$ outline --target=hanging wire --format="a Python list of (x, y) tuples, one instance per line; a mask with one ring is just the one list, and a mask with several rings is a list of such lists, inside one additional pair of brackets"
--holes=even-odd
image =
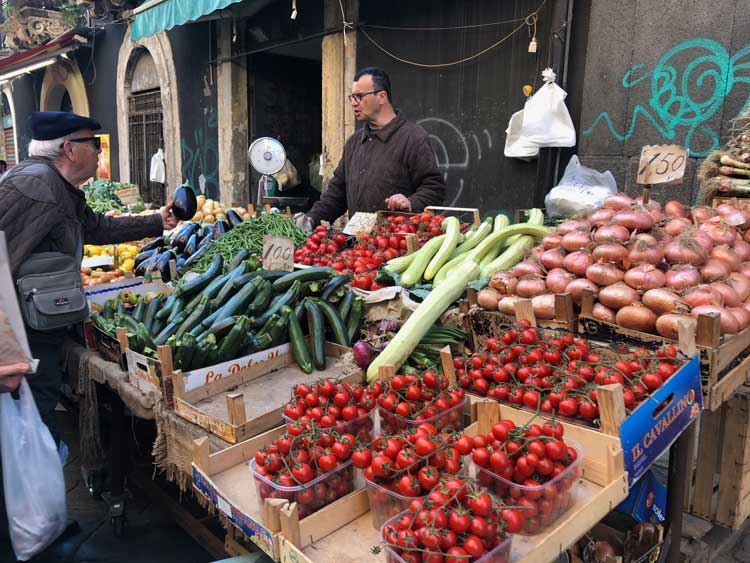
[(353, 29), (353, 23), (346, 21), (345, 11), (342, 0), (339, 0), (339, 4), (341, 12), (342, 19), (343, 37), (343, 42), (346, 47), (347, 44), (347, 29)]
[[(358, 27), (361, 32), (374, 46), (387, 55), (396, 60), (405, 64), (421, 68), (443, 68), (458, 65), (476, 59), (499, 46), (519, 31), (525, 26), (529, 26), (529, 21), (532, 21), (535, 27), (537, 16), (548, 0), (542, 0), (538, 8), (526, 17), (515, 20), (523, 22), (503, 37), (488, 47), (470, 56), (454, 61), (447, 63), (440, 63), (430, 64), (413, 61), (402, 58), (389, 51), (369, 35), (363, 25)], [(339, 0), (342, 10), (343, 15), (343, 6)], [(347, 23), (344, 22), (346, 28)], [(344, 40), (346, 44), (346, 36)]]
[(515, 23), (526, 20), (526, 18), (517, 18), (515, 19), (486, 23), (458, 26), (436, 27), (409, 27), (387, 26), (367, 24), (360, 24), (360, 28), (364, 27), (372, 29), (378, 29), (402, 31), (433, 31), (456, 30), (472, 29), (497, 26), (511, 23)]

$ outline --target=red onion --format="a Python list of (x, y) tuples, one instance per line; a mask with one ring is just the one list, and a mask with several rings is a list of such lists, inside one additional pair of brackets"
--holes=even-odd
[(706, 221), (715, 216), (716, 216), (715, 210), (709, 207), (702, 206), (700, 207), (696, 207), (691, 209), (691, 215), (694, 220), (699, 223)]
[(732, 248), (726, 245), (718, 245), (713, 248), (710, 253), (710, 257), (719, 259), (726, 262), (729, 266), (731, 271), (738, 270), (742, 261), (740, 258)]
[(566, 288), (565, 292), (570, 294), (575, 302), (580, 305), (582, 299), (583, 291), (586, 290), (590, 291), (596, 297), (599, 293), (599, 287), (588, 279), (584, 278), (579, 278), (570, 282)]
[(615, 211), (611, 209), (600, 208), (602, 209), (595, 210), (588, 218), (590, 222), (593, 226), (600, 226), (605, 224), (609, 222), (613, 216)]
[(681, 306), (685, 307), (685, 304), (673, 290), (666, 288), (655, 288), (646, 291), (642, 296), (642, 303), (658, 314), (662, 314), (671, 312)]
[(633, 264), (639, 264), (643, 263), (647, 264), (656, 265), (664, 259), (664, 252), (654, 241), (653, 245), (643, 238), (631, 245), (628, 260)]
[(608, 209), (619, 210), (627, 208), (633, 204), (634, 200), (625, 194), (623, 193), (617, 193), (610, 196), (605, 199), (602, 205), (603, 208)]
[(750, 262), (742, 262), (738, 271), (738, 272), (744, 275), (749, 278), (750, 278)]
[(736, 334), (739, 330), (739, 324), (735, 315), (734, 315), (728, 310), (722, 307), (713, 305), (704, 305), (693, 308), (691, 315), (696, 318), (700, 315), (714, 313), (718, 313), (720, 316), (720, 330), (721, 334)]
[(668, 262), (672, 264), (689, 264), (695, 266), (699, 266), (705, 263), (706, 259), (706, 254), (703, 248), (694, 240), (688, 237), (680, 237), (667, 245), (664, 250), (665, 257)]
[(664, 226), (664, 230), (669, 234), (674, 237), (679, 236), (692, 226), (692, 223), (688, 219), (682, 218), (675, 218), (670, 221)]
[(576, 250), (589, 249), (593, 244), (589, 233), (582, 231), (572, 231), (562, 237), (561, 246), (566, 251), (571, 252)]
[(737, 307), (733, 307), (728, 309), (731, 314), (737, 319), (740, 331), (745, 330), (750, 324), (750, 311), (742, 306)]
[(731, 285), (721, 282), (711, 282), (709, 285), (722, 296), (722, 300), (725, 307), (736, 307), (741, 306), (742, 300), (738, 294)]
[(709, 235), (714, 244), (733, 244), (736, 238), (736, 230), (725, 223), (724, 221), (717, 217), (699, 225), (699, 230), (704, 232)]
[(656, 314), (647, 307), (640, 305), (627, 305), (616, 312), (616, 323), (625, 328), (645, 332), (654, 332), (656, 323)]
[(717, 258), (709, 258), (704, 266), (700, 270), (705, 281), (713, 281), (727, 276), (731, 271), (731, 266), (724, 260)]
[(683, 204), (678, 201), (674, 200), (669, 200), (665, 205), (664, 210), (666, 215), (673, 218), (688, 218), (688, 210)]
[(750, 244), (739, 238), (737, 238), (732, 248), (737, 255), (741, 261), (746, 261), (750, 256)]
[(534, 275), (532, 274), (541, 275), (544, 273), (541, 267), (538, 263), (529, 260), (525, 260), (520, 262), (513, 268), (510, 271), (515, 277), (520, 278), (526, 275)]
[(629, 250), (621, 244), (614, 242), (600, 244), (594, 248), (592, 255), (593, 259), (600, 262), (610, 262), (620, 264), (627, 257)]
[(634, 289), (641, 290), (648, 290), (663, 287), (666, 281), (666, 276), (662, 271), (651, 264), (642, 264), (625, 272), (624, 279), (625, 283)]
[(614, 310), (618, 310), (635, 302), (640, 302), (640, 298), (637, 292), (629, 286), (622, 282), (600, 289), (598, 298), (601, 303), (607, 307)]
[(657, 333), (663, 337), (677, 340), (679, 336), (678, 322), (685, 321), (690, 325), (695, 323), (694, 319), (686, 315), (670, 313), (659, 315), (656, 321), (655, 327)]
[(537, 275), (528, 275), (520, 278), (518, 281), (516, 288), (516, 293), (519, 297), (528, 298), (548, 292), (547, 291), (546, 283), (542, 277)]
[(720, 293), (708, 285), (700, 285), (687, 291), (683, 296), (683, 300), (692, 308), (705, 305), (712, 305), (719, 306), (723, 305), (723, 299)]
[(577, 278), (575, 275), (561, 268), (554, 268), (547, 273), (546, 280), (546, 285), (550, 292), (557, 294), (561, 294), (566, 292), (566, 289), (570, 282)]
[(644, 198), (640, 197), (635, 200), (638, 207), (640, 209), (646, 210), (653, 218), (654, 222), (658, 222), (662, 220), (663, 216), (661, 205), (655, 200), (651, 199), (650, 198), (648, 203), (644, 205), (643, 203), (643, 199)]
[(745, 232), (743, 236), (743, 240), (746, 242), (750, 242), (750, 230), (749, 230)]
[(624, 243), (629, 239), (630, 233), (627, 228), (620, 225), (612, 224), (600, 226), (596, 231), (593, 236), (594, 241), (598, 243), (615, 242)]
[(615, 323), (616, 319), (615, 312), (600, 303), (594, 303), (591, 315), (594, 319), (610, 323)]
[(515, 295), (515, 291), (518, 279), (509, 272), (503, 271), (493, 275), (489, 283), (490, 287), (494, 288), (502, 295)]
[(565, 256), (563, 263), (563, 267), (571, 273), (581, 276), (585, 275), (586, 270), (593, 262), (591, 255), (585, 251), (576, 251)]
[(631, 230), (648, 231), (654, 226), (654, 219), (647, 210), (627, 209), (616, 212), (612, 220), (615, 223), (623, 226)]
[(377, 354), (370, 344), (364, 341), (357, 341), (352, 348), (352, 352), (355, 363), (361, 368), (367, 368)]
[(718, 204), (715, 209), (717, 213), (724, 221), (728, 225), (734, 227), (743, 228), (747, 226), (750, 216), (746, 210), (742, 210), (732, 204), (726, 203)]
[(540, 257), (540, 261), (545, 268), (549, 270), (562, 267), (564, 257), (565, 253), (558, 248), (555, 248), (546, 250), (542, 253)]
[(543, 294), (532, 297), (531, 301), (532, 303), (532, 308), (537, 319), (548, 320), (555, 318), (555, 296), (552, 294)]
[(520, 298), (513, 296), (505, 296), (499, 300), (498, 305), (498, 311), (504, 314), (509, 315), (515, 315), (515, 304)]
[(665, 285), (670, 288), (676, 290), (680, 290), (697, 285), (702, 281), (702, 277), (698, 269), (691, 265), (675, 265), (665, 273), (666, 278)]
[(552, 233), (545, 236), (542, 240), (542, 245), (544, 249), (551, 249), (560, 247), (561, 239), (562, 241), (562, 236), (556, 233)]
[(587, 232), (590, 231), (590, 225), (589, 221), (581, 219), (568, 219), (559, 224), (557, 228), (557, 233), (562, 236), (576, 230)]
[(622, 281), (625, 275), (623, 271), (619, 269), (612, 263), (595, 263), (588, 267), (585, 272), (586, 278), (599, 286), (608, 286), (618, 282)]
[(736, 291), (741, 301), (746, 301), (750, 295), (750, 278), (739, 272), (731, 272), (725, 281), (729, 285)]
[(540, 263), (540, 257), (544, 249), (541, 245), (533, 247), (530, 251), (526, 259), (535, 263)]
[(695, 229), (690, 233), (685, 236), (692, 239), (702, 247), (707, 254), (713, 249), (714, 243), (709, 234), (704, 231), (697, 229)]

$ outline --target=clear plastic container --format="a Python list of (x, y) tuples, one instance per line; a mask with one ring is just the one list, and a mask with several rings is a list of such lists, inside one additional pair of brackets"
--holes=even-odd
[(460, 431), (464, 429), (464, 413), (470, 400), (467, 395), (462, 402), (452, 407), (445, 411), (430, 418), (421, 420), (412, 419), (408, 419), (386, 410), (379, 406), (378, 408), (380, 419), (380, 432), (384, 434), (394, 434), (407, 429), (412, 426), (417, 426), (423, 423), (432, 423), (439, 432), (444, 429), (449, 430)]
[[(490, 551), (486, 553), (473, 563), (508, 563), (510, 560), (512, 535), (509, 535), (505, 540), (497, 545)], [(409, 511), (402, 511), (386, 521), (380, 529), (380, 537), (385, 549), (387, 563), (405, 563), (404, 559), (397, 553), (393, 547), (386, 543), (384, 536), (384, 530), (387, 525), (397, 525), (399, 520)]]
[(257, 495), (261, 506), (266, 498), (282, 498), (298, 504), (300, 520), (355, 490), (355, 474), (351, 459), (340, 465), (333, 470), (318, 477), (303, 485), (289, 487), (281, 486), (256, 472), (256, 462), (253, 458), (249, 463), (249, 468), (255, 480)]
[[(373, 410), (349, 421), (343, 421), (329, 429), (342, 434), (349, 433), (355, 436), (359, 442), (368, 443), (372, 441), (374, 424), (373, 417)], [(284, 414), (281, 414), (285, 423), (292, 423), (296, 421), (290, 418)], [(320, 429), (324, 431), (327, 429)]]
[(426, 499), (427, 495), (416, 497), (406, 497), (401, 495), (365, 478), (366, 485), (369, 504), (373, 517), (373, 525), (376, 529), (380, 529), (386, 521), (403, 511), (407, 510), (411, 501), (417, 499)]
[(480, 485), (492, 491), (500, 498), (505, 500), (507, 504), (517, 506), (529, 506), (524, 509), (525, 523), (524, 530), (520, 533), (524, 535), (536, 534), (546, 529), (573, 505), (580, 475), (580, 465), (583, 455), (582, 448), (577, 442), (565, 439), (566, 445), (574, 447), (578, 453), (576, 460), (559, 475), (551, 480), (539, 486), (530, 487), (517, 484), (496, 474), (489, 469), (476, 466), (476, 477)]

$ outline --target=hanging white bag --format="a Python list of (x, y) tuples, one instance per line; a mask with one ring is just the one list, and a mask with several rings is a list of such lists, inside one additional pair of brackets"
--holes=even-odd
[(556, 75), (550, 68), (543, 70), (542, 75), (545, 83), (528, 101), (523, 111), (523, 122), (521, 127), (520, 136), (524, 143), (541, 147), (573, 147), (576, 143), (576, 135), (573, 123), (565, 103), (567, 93), (555, 83)]
[(0, 393), (0, 441), (4, 494), (12, 546), (17, 559), (25, 562), (43, 550), (65, 530), (67, 522), (65, 487), (62, 466), (55, 443), (46, 425), (42, 422), (26, 379), (23, 379), (19, 388), (19, 399), (15, 400), (10, 393)]
[(590, 212), (600, 207), (606, 198), (617, 192), (617, 185), (612, 173), (608, 170), (603, 173), (588, 167), (581, 165), (577, 156), (573, 154), (558, 185), (551, 190), (545, 197), (545, 209), (550, 217), (569, 217)]
[(161, 183), (162, 184), (166, 183), (165, 161), (163, 149), (159, 148), (155, 154), (151, 158), (149, 178), (151, 182)]
[(512, 115), (509, 121), (508, 127), (506, 130), (506, 141), (504, 151), (505, 157), (511, 157), (529, 161), (537, 157), (540, 149), (535, 145), (527, 142), (521, 135), (521, 131), (523, 123), (524, 110), (520, 110)]

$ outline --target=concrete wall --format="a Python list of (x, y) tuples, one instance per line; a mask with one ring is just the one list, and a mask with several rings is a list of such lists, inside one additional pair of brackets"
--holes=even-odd
[(644, 144), (678, 143), (688, 147), (690, 156), (683, 186), (655, 189), (652, 193), (656, 199), (677, 198), (688, 204), (696, 199), (698, 189), (695, 174), (702, 158), (728, 140), (732, 120), (745, 108), (750, 98), (750, 15), (747, 0), (716, 0), (710, 3), (673, 0), (599, 0), (590, 3), (578, 2), (574, 18), (569, 105), (579, 128), (578, 152), (583, 163), (601, 170), (611, 169), (620, 188), (630, 193), (640, 192), (634, 181), (641, 149)]

